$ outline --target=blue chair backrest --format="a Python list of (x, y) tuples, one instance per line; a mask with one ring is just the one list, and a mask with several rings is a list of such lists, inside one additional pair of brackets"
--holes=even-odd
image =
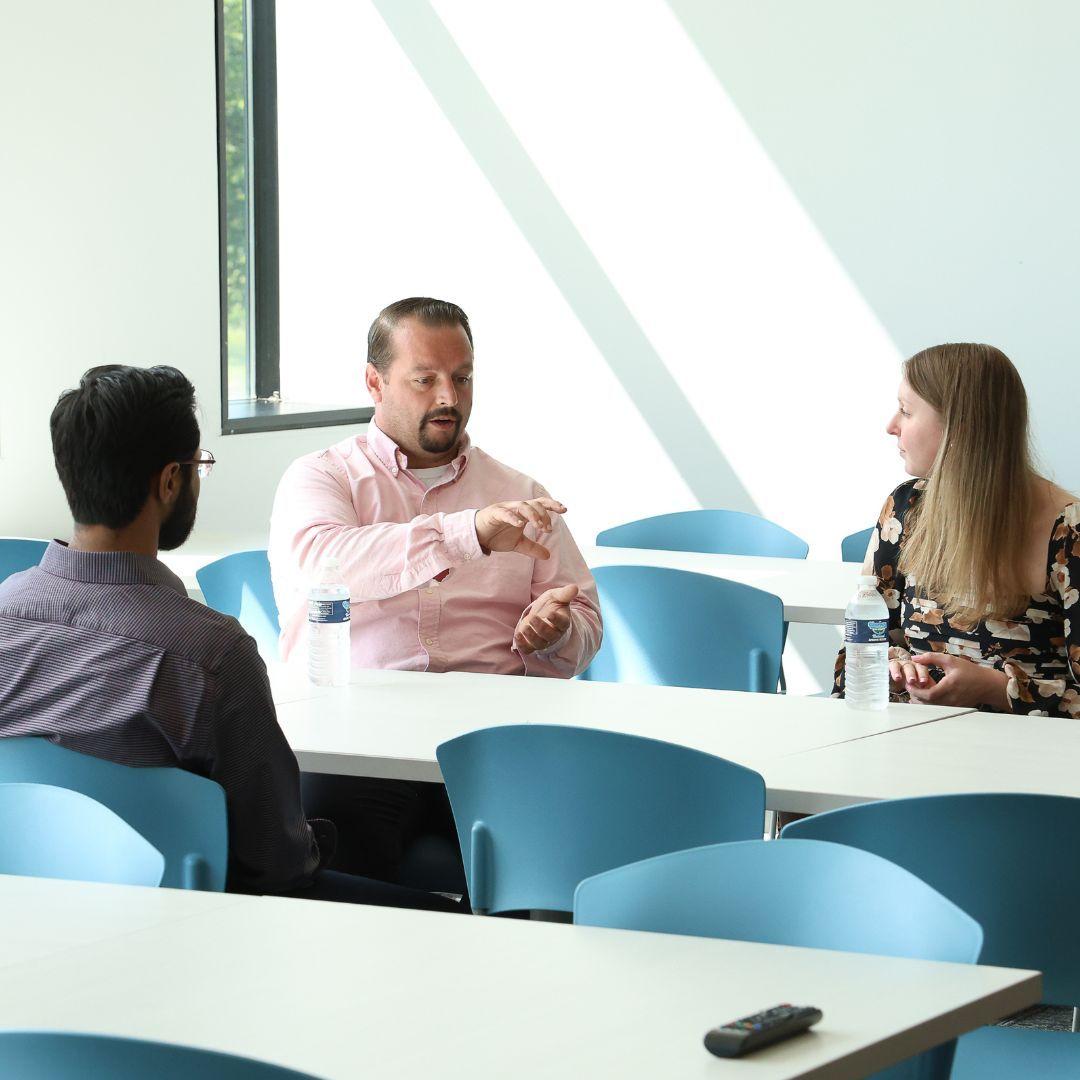
[(983, 935), (978, 923), (949, 900), (908, 871), (880, 857), (844, 845), (805, 840), (785, 844), (757, 839), (739, 843), (725, 843), (670, 853), (600, 873), (580, 883), (574, 897), (575, 923), (913, 958), (968, 963), (977, 962)]
[(767, 692), (776, 692), (784, 639), (783, 603), (776, 595), (721, 578), (666, 568), (642, 566), (608, 566), (594, 569), (604, 621), (603, 644), (583, 676), (586, 680)]
[(800, 537), (767, 519), (751, 514), (728, 510), (693, 510), (644, 518), (602, 531), (597, 536), (596, 543), (601, 546), (621, 547), (804, 559), (808, 556), (809, 545)]
[(843, 539), (841, 547), (842, 561), (863, 563), (870, 540), (875, 528), (871, 527), (849, 535)]
[(315, 1080), (309, 1074), (251, 1059), (192, 1047), (96, 1034), (84, 1034), (67, 1031), (0, 1031), (0, 1075), (27, 1080), (85, 1080), (90, 1077), (118, 1080), (190, 1080), (194, 1077), (204, 1080)]
[(47, 784), (77, 791), (106, 806), (161, 852), (165, 860), (163, 886), (221, 892), (225, 886), (228, 853), (226, 808), (223, 788), (213, 781), (178, 768), (126, 766), (64, 748), (43, 738), (29, 737), (0, 738), (0, 783), (17, 782)]
[(54, 786), (31, 783), (0, 783), (0, 873), (7, 874), (158, 887), (162, 879), (165, 861), (160, 852), (107, 807), (79, 792)]
[[(979, 959), (982, 932), (975, 920), (918, 878), (884, 859), (845, 846), (809, 841), (770, 842), (755, 840), (677, 852), (612, 870), (581, 882), (574, 896), (574, 921), (579, 924), (722, 938), (972, 964)], [(956, 1045), (954, 1040), (874, 1075), (892, 1080), (948, 1080)]]
[(436, 752), (453, 810), (474, 911), (537, 910), (571, 911), (575, 886), (584, 878), (605, 869), (660, 853), (696, 845), (761, 836), (764, 817), (764, 780), (756, 772), (697, 750), (640, 737), (585, 728), (528, 724), (482, 729), (441, 744)]
[(0, 581), (15, 573), (28, 569), (39, 564), (48, 544), (45, 540), (0, 537)]
[(197, 570), (196, 577), (206, 603), (209, 607), (237, 618), (243, 627), (256, 641), (261, 655), (267, 660), (276, 660), (279, 655), (280, 620), (272, 586), (270, 567), (266, 550), (260, 549), (228, 555)]
[(1080, 1005), (1080, 942), (1075, 923), (1080, 904), (1080, 860), (1074, 855), (1080, 830), (1080, 799), (1026, 794), (955, 794), (865, 803), (814, 816), (787, 825), (782, 837), (833, 841), (875, 853), (911, 871), (977, 919), (985, 931), (984, 964), (1042, 970), (1044, 1001)]

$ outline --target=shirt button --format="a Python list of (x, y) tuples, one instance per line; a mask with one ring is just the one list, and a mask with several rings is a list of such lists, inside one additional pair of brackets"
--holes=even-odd
[(425, 643), (427, 646), (431, 646), (435, 644), (434, 639), (430, 638), (426, 638), (428, 639), (425, 639)]
[(426, 594), (430, 595), (434, 593), (435, 589), (434, 588), (429, 586), (424, 590)]
[(467, 552), (464, 556), (464, 560), (468, 561), (472, 559), (472, 554)]
[(391, 468), (392, 475), (396, 477), (398, 475), (399, 469), (395, 466)]

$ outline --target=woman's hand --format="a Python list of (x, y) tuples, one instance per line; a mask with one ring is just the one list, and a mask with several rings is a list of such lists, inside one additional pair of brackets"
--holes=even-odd
[(890, 689), (892, 693), (899, 694), (909, 691), (912, 687), (919, 687), (923, 688), (933, 685), (933, 680), (928, 671), (922, 666), (915, 664), (910, 656), (905, 653), (905, 659), (891, 659), (889, 663), (890, 683)]
[[(905, 668), (914, 666), (918, 669), (915, 681), (908, 681), (906, 687), (911, 700), (919, 703), (976, 708), (981, 705), (987, 705), (997, 711), (1010, 712), (1006, 690), (1009, 676), (997, 669), (979, 664), (965, 658), (942, 653), (915, 654), (910, 664), (903, 664)], [(925, 668), (938, 667), (945, 673), (939, 682), (934, 683)], [(917, 681), (919, 677), (925, 678), (926, 682)]]

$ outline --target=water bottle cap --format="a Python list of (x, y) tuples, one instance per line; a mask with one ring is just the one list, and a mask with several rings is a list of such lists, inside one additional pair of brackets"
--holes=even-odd
[(329, 556), (323, 559), (321, 566), (324, 573), (329, 572), (337, 572), (340, 568), (340, 564), (338, 558), (333, 556)]
[(860, 587), (871, 587), (876, 588), (878, 584), (878, 578), (874, 575), (860, 575), (858, 578), (858, 583)]

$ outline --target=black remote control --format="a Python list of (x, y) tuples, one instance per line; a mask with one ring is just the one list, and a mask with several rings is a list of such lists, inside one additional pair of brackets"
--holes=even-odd
[(822, 1018), (822, 1011), (815, 1007), (782, 1004), (767, 1010), (741, 1018), (710, 1030), (705, 1034), (704, 1045), (713, 1054), (720, 1057), (739, 1057), (804, 1031)]

